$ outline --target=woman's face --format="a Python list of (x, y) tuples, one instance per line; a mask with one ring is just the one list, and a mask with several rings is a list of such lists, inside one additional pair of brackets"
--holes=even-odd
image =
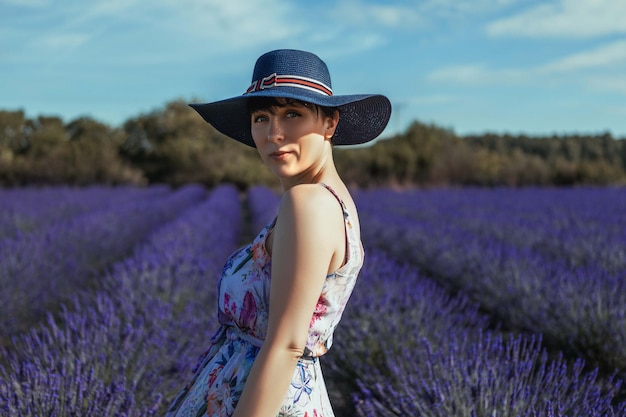
[(326, 116), (314, 106), (295, 101), (251, 112), (251, 133), (258, 151), (262, 159), (272, 172), (283, 181), (308, 182), (321, 172), (332, 151), (331, 140), (338, 121), (338, 115), (332, 118)]

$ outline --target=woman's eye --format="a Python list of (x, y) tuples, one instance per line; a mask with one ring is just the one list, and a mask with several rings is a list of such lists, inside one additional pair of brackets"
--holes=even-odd
[(267, 118), (263, 115), (257, 115), (253, 116), (253, 121), (254, 123), (258, 123), (266, 120)]
[(291, 118), (298, 117), (299, 115), (300, 114), (294, 111), (290, 111), (286, 113), (286, 117)]

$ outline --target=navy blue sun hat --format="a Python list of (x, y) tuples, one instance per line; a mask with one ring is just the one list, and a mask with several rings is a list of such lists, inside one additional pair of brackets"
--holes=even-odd
[(256, 60), (250, 87), (240, 96), (214, 102), (201, 104), (190, 104), (201, 116), (217, 130), (229, 137), (250, 146), (255, 147), (251, 134), (250, 117), (248, 113), (247, 100), (252, 97), (275, 97), (296, 99), (320, 106), (337, 108), (339, 112), (339, 121), (332, 140), (334, 145), (351, 145), (369, 142), (381, 134), (388, 122), (391, 114), (391, 103), (387, 97), (377, 94), (333, 95), (330, 75), (326, 64), (316, 54), (298, 50), (282, 49), (266, 53)]

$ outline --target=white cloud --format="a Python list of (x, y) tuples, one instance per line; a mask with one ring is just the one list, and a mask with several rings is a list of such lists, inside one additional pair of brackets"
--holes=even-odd
[(6, 4), (14, 6), (18, 6), (34, 8), (41, 7), (45, 6), (49, 4), (49, 0), (0, 0), (0, 5), (2, 4)]
[(588, 83), (591, 88), (598, 91), (617, 92), (622, 93), (626, 95), (626, 76), (604, 76), (600, 77), (593, 77), (589, 79)]
[(500, 10), (521, 0), (474, 0), (470, 2), (455, 0), (437, 0), (393, 2), (382, 5), (380, 1), (364, 0), (350, 0), (340, 2), (333, 6), (332, 12), (333, 20), (340, 24), (372, 29), (382, 27), (411, 30), (436, 27), (442, 21), (460, 18), (464, 19)]
[[(584, 94), (609, 94), (626, 96), (626, 77), (624, 69), (626, 62), (626, 41), (617, 41), (591, 50), (582, 52), (561, 58), (543, 65), (534, 66), (526, 68), (494, 68), (484, 64), (472, 64), (447, 67), (434, 71), (427, 76), (427, 80), (434, 83), (469, 87), (482, 86), (522, 86), (538, 90), (564, 88)], [(589, 97), (584, 100), (588, 103), (593, 102), (593, 98)], [(611, 112), (616, 113), (615, 109), (611, 106)]]
[[(0, 1), (41, 6), (37, 14), (21, 12), (20, 19), (31, 26), (13, 27), (26, 41), (27, 50), (10, 52), (15, 60), (47, 53), (42, 48), (78, 48), (88, 42), (102, 46), (107, 44), (106, 38), (112, 35), (119, 40), (123, 35), (129, 49), (151, 38), (154, 43), (164, 45), (161, 49), (149, 47), (144, 51), (135, 51), (132, 55), (142, 54), (149, 60), (171, 59), (173, 53), (182, 56), (209, 54), (225, 56), (282, 45), (314, 49), (325, 48), (346, 55), (378, 47), (390, 41), (389, 29), (414, 28), (421, 21), (416, 6), (389, 5), (363, 0), (354, 0), (330, 6), (275, 0), (257, 0), (253, 2), (237, 0), (95, 0), (88, 2), (80, 0), (64, 0), (62, 8), (47, 0), (0, 0)], [(177, 49), (172, 52), (171, 45), (177, 45)], [(336, 37), (324, 37), (330, 33)]]
[(471, 64), (467, 65), (462, 65), (445, 67), (430, 73), (426, 78), (430, 81), (447, 83), (450, 82), (463, 85), (480, 85), (507, 84), (525, 82), (529, 81), (532, 77), (532, 70), (516, 69), (491, 69), (483, 64)]
[(560, 0), (554, 3), (539, 5), (517, 15), (495, 21), (487, 26), (487, 34), (494, 36), (510, 35), (515, 36), (536, 37), (585, 38), (605, 35), (626, 33), (626, 2), (622, 0)]
[(50, 8), (56, 12), (60, 11), (62, 13), (59, 17), (59, 26), (66, 27), (75, 27), (81, 25), (87, 25), (107, 19), (117, 20), (121, 17), (132, 16), (136, 13), (143, 11), (139, 8), (133, 11), (132, 8), (138, 6), (142, 0), (94, 0), (87, 2), (76, 0), (66, 0), (63, 8), (53, 9), (57, 6), (51, 4)]
[(471, 64), (452, 66), (441, 68), (430, 73), (427, 77), (429, 81), (462, 85), (483, 85), (535, 83), (545, 80), (557, 81), (565, 76), (573, 76), (579, 80), (586, 79), (589, 86), (596, 86), (607, 89), (616, 88), (621, 91), (624, 78), (609, 80), (605, 83), (601, 80), (617, 72), (625, 72), (621, 70), (626, 64), (626, 40), (620, 40), (600, 46), (594, 49), (577, 53), (554, 60), (545, 64), (524, 68), (491, 68), (484, 64)]
[[(240, 1), (208, 0), (188, 0), (184, 1), (170, 0), (157, 0), (157, 4), (167, 13), (166, 19), (169, 20), (169, 29), (195, 36), (203, 40), (212, 41), (211, 48), (226, 49), (233, 47), (253, 46), (283, 39), (296, 35), (301, 30), (299, 26), (294, 24), (294, 13), (289, 3), (283, 3), (278, 0), (257, 0), (252, 4)], [(163, 18), (158, 14), (157, 18)]]
[(419, 16), (414, 11), (410, 9), (391, 6), (380, 6), (376, 5), (370, 7), (369, 13), (373, 20), (377, 21), (383, 25), (391, 27), (406, 24), (419, 23)]
[(470, 14), (473, 15), (486, 13), (499, 10), (521, 1), (519, 0), (475, 0), (471, 1), (447, 0), (427, 0), (421, 4), (420, 9), (425, 13), (442, 16), (466, 15)]
[(450, 66), (439, 69), (430, 73), (427, 78), (432, 81), (441, 82), (454, 82), (468, 85), (482, 83), (484, 80), (484, 76), (487, 70), (483, 64), (467, 64), (469, 65)]
[(90, 4), (87, 10), (90, 16), (95, 17), (110, 16), (114, 16), (127, 10), (134, 6), (138, 5), (139, 0), (108, 0), (104, 1), (95, 1)]
[[(412, 27), (418, 22), (418, 15), (411, 8), (399, 6), (385, 6), (378, 4), (369, 4), (360, 0), (348, 1), (330, 7), (299, 2), (286, 2), (279, 0), (258, 0), (253, 4), (240, 0), (154, 0), (162, 10), (167, 12), (170, 22), (159, 24), (166, 25), (167, 30), (179, 34), (184, 33), (198, 40), (195, 42), (213, 53), (219, 51), (228, 53), (243, 49), (257, 49), (268, 47), (299, 47), (312, 50), (323, 48), (325, 58), (357, 53), (384, 45), (389, 41), (387, 28)], [(155, 13), (154, 19), (161, 18)]]
[(67, 33), (65, 34), (60, 34), (52, 35), (44, 37), (39, 41), (42, 46), (46, 48), (63, 49), (69, 49), (78, 47), (82, 45), (87, 42), (90, 36), (86, 34), (76, 33)]
[(376, 22), (358, 27), (355, 21), (346, 23), (344, 5), (330, 8), (312, 4), (304, 4), (300, 2), (285, 2), (281, 0), (256, 0), (254, 4), (241, 0), (152, 0), (157, 2), (160, 8), (168, 14), (169, 22), (161, 22), (159, 14), (154, 13), (155, 25), (163, 26), (166, 32), (174, 33), (178, 38), (184, 35), (187, 39), (180, 41), (188, 47), (196, 48), (195, 54), (228, 57), (235, 60), (251, 51), (261, 52), (268, 49), (287, 47), (301, 48), (313, 51), (324, 51), (323, 58), (327, 60), (333, 57), (344, 57), (384, 45), (388, 40), (384, 27), (400, 20), (403, 14), (398, 12), (391, 7), (366, 8), (365, 16), (377, 16)]
[(375, 28), (380, 25), (388, 27), (414, 27), (420, 24), (423, 20), (417, 8), (395, 5), (389, 5), (369, 4), (366, 2), (353, 0), (342, 2), (332, 8), (332, 19), (334, 22), (356, 26)]
[(394, 99), (393, 103), (396, 108), (401, 108), (406, 106), (415, 105), (428, 105), (447, 104), (453, 102), (457, 102), (464, 99), (463, 97), (444, 94), (434, 94), (430, 95), (421, 95), (405, 98)]
[[(340, 58), (361, 53), (385, 44), (386, 40), (382, 35), (375, 33), (350, 33), (338, 32), (329, 38), (312, 38), (315, 43), (323, 45), (324, 54), (323, 58), (327, 59), (339, 57)], [(343, 39), (341, 43), (335, 42), (339, 36)]]
[[(162, 62), (171, 61), (175, 55), (184, 56), (235, 52), (244, 48), (255, 48), (271, 42), (279, 42), (299, 34), (302, 29), (293, 19), (293, 9), (279, 0), (257, 0), (254, 5), (238, 0), (94, 0), (90, 2), (79, 0), (66, 0), (62, 9), (42, 1), (42, 6), (38, 15), (23, 15), (27, 22), (43, 21), (33, 30), (15, 28), (27, 41), (28, 52), (12, 51), (12, 58), (22, 60), (34, 56), (43, 56), (56, 50), (62, 49), (69, 53), (92, 41), (100, 46), (110, 44), (107, 38), (112, 37), (118, 40), (123, 36), (128, 46), (120, 46), (120, 50), (131, 51), (130, 58), (141, 56), (145, 62)], [(148, 47), (141, 50), (132, 49), (142, 43)], [(68, 55), (51, 57), (66, 59)], [(153, 44), (145, 41), (152, 38)], [(163, 48), (154, 48), (159, 43)], [(272, 13), (262, 13), (268, 9)], [(174, 44), (177, 49), (171, 50)]]
[(565, 57), (545, 65), (539, 69), (539, 72), (566, 72), (590, 68), (600, 68), (607, 69), (622, 64), (626, 63), (626, 40), (616, 41), (593, 50), (579, 53)]

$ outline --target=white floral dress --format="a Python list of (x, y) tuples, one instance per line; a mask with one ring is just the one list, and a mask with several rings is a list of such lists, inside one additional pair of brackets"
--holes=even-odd
[[(231, 416), (240, 397), (248, 375), (265, 337), (268, 325), (269, 295), (271, 272), (271, 259), (265, 248), (266, 237), (275, 225), (275, 219), (256, 236), (253, 242), (233, 253), (226, 262), (218, 286), (218, 319), (221, 326), (211, 340), (211, 345), (194, 371), (194, 376), (173, 402), (168, 411), (166, 417)], [(327, 393), (318, 358), (326, 352), (332, 344), (333, 333), (341, 317), (362, 265), (364, 255), (362, 246), (345, 205), (335, 191), (325, 184), (320, 184), (333, 193), (340, 203), (343, 211), (347, 242), (346, 261), (342, 267), (327, 276), (309, 326), (308, 337), (303, 357), (298, 362), (289, 388), (278, 416), (289, 417), (330, 417), (334, 416)]]

